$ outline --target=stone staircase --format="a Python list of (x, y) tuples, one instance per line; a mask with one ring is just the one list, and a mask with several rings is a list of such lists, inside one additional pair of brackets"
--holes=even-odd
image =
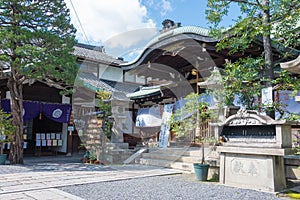
[[(202, 153), (200, 147), (188, 147), (184, 148), (155, 148), (149, 149), (148, 153), (142, 153), (140, 158), (136, 158), (135, 162), (140, 164), (165, 167), (177, 169), (185, 171), (188, 173), (194, 173), (193, 163), (197, 163), (201, 162), (201, 155)], [(219, 154), (215, 151), (210, 148), (205, 148), (204, 155), (205, 153), (205, 160), (210, 164), (210, 168), (209, 177), (213, 177), (213, 174), (218, 174), (219, 168)]]
[(133, 155), (136, 151), (128, 148), (128, 143), (107, 143), (106, 142), (105, 147), (104, 157), (109, 164), (121, 164), (129, 157)]

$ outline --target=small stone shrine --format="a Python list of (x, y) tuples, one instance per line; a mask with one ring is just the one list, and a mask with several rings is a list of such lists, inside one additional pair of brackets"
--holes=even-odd
[(241, 108), (238, 113), (227, 118), (223, 123), (213, 124), (216, 132), (226, 140), (223, 144), (216, 149), (220, 152), (220, 183), (230, 186), (273, 192), (286, 188), (286, 183), (284, 167), (284, 161), (283, 156), (291, 153), (291, 124), (284, 120), (278, 121), (264, 115), (260, 115), (255, 111), (247, 111)]

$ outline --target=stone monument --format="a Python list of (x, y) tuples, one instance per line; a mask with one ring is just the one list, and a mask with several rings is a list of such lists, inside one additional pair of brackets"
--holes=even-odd
[(260, 115), (255, 111), (247, 111), (242, 109), (236, 114), (231, 116), (221, 123), (213, 124), (215, 131), (227, 141), (217, 148), (220, 153), (220, 183), (230, 186), (253, 189), (270, 192), (274, 192), (286, 188), (286, 183), (284, 167), (284, 161), (283, 156), (292, 153), (291, 136), (291, 124), (285, 120), (279, 121), (264, 115)]

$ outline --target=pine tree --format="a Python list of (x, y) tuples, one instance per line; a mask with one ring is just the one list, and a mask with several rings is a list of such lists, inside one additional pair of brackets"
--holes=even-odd
[(11, 113), (13, 118), (12, 123), (16, 128), (13, 135), (10, 153), (10, 160), (12, 164), (23, 164), (23, 139), (22, 135), (23, 127), (23, 119), (22, 115), (23, 107), (23, 84), (25, 80), (37, 80), (46, 82), (59, 83), (67, 89), (72, 83), (76, 75), (77, 71), (76, 59), (72, 54), (75, 41), (75, 28), (70, 23), (70, 17), (69, 12), (63, 0), (4, 0), (0, 2), (0, 61), (3, 68), (10, 68), (11, 72), (8, 78), (7, 84), (11, 97)]

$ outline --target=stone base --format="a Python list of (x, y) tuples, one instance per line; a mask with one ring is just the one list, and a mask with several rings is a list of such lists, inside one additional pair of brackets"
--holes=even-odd
[(299, 180), (300, 180), (300, 169), (298, 168), (300, 165), (300, 156), (298, 155), (289, 155), (284, 157), (285, 159), (285, 164), (286, 178), (290, 179)]
[(290, 179), (299, 180), (300, 180), (300, 168), (299, 170), (298, 166), (285, 166), (286, 174), (286, 178)]
[[(281, 190), (286, 188), (286, 183), (284, 167), (284, 161), (283, 156), (273, 155), (263, 155), (247, 154), (227, 152), (221, 152), (220, 159), (220, 183), (230, 186), (259, 190), (267, 192), (273, 192)], [(238, 152), (242, 151), (240, 147)], [(226, 151), (226, 148), (221, 148)], [(260, 150), (263, 151), (263, 149)]]
[(105, 157), (106, 161), (110, 164), (123, 164), (124, 161), (134, 154), (135, 153), (131, 150), (127, 149), (128, 150), (122, 149), (118, 149), (120, 150), (112, 150), (106, 153), (104, 157)]
[(124, 142), (120, 143), (108, 143), (105, 145), (109, 148), (118, 149), (128, 149), (129, 148), (129, 144), (127, 143), (122, 143)]
[(219, 180), (219, 167), (215, 166), (210, 166), (208, 172), (208, 178), (206, 179), (210, 180), (212, 179), (215, 180)]

